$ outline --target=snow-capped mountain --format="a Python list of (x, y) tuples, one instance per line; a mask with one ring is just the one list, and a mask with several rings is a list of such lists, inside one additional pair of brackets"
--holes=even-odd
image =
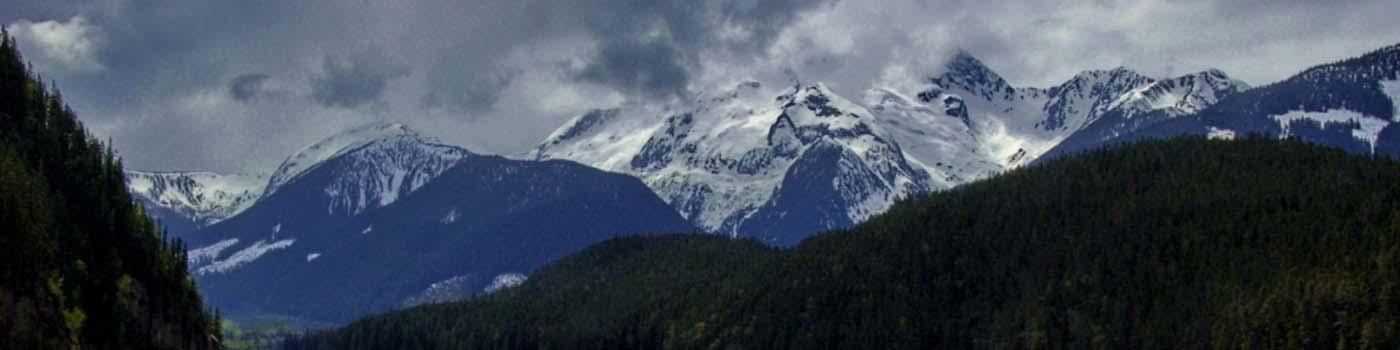
[(1189, 116), (1163, 121), (1114, 140), (1124, 142), (1145, 138), (1167, 137), (1185, 134), (1231, 137), (1235, 135), (1258, 134), (1274, 137), (1296, 137), (1304, 141), (1336, 147), (1358, 154), (1376, 154), (1400, 157), (1400, 127), (1396, 126), (1397, 107), (1400, 103), (1400, 45), (1393, 45), (1354, 58), (1314, 67), (1283, 81), (1234, 94), (1209, 107)]
[(973, 127), (967, 107), (959, 96), (923, 99), (888, 88), (875, 88), (866, 92), (866, 101), (878, 122), (901, 147), (907, 159), (928, 173), (934, 188), (947, 188), (1000, 171), (1005, 166), (988, 153), (992, 151), (984, 147), (982, 134)]
[[(898, 88), (879, 86), (866, 90), (859, 102), (843, 97), (819, 82), (777, 88), (750, 81), (676, 105), (628, 104), (581, 114), (558, 129), (521, 160), (479, 155), (427, 139), (398, 124), (380, 124), (355, 129), (309, 146), (288, 158), (262, 186), (228, 186), (220, 176), (133, 174), (132, 192), (145, 193), (157, 207), (241, 208), (190, 237), (190, 265), (215, 306), (241, 312), (270, 312), (337, 321), (405, 305), (457, 298), (510, 284), (547, 261), (609, 237), (626, 234), (702, 230), (789, 245), (822, 230), (849, 226), (885, 210), (898, 198), (962, 184), (1040, 159), (1114, 142), (1188, 134), (1222, 136), (1250, 133), (1297, 137), (1358, 152), (1399, 156), (1400, 45), (1357, 58), (1314, 68), (1285, 81), (1253, 89), (1215, 69), (1162, 80), (1121, 68), (1084, 72), (1050, 88), (1015, 87), (967, 53), (952, 57), (945, 71), (924, 78), (921, 86)], [(237, 193), (242, 187), (250, 200), (209, 193)], [(324, 298), (346, 290), (358, 291), (344, 297)]]
[[(692, 222), (709, 231), (792, 243), (808, 234), (851, 225), (886, 209), (894, 200), (915, 193), (951, 187), (1030, 162), (1071, 136), (1111, 115), (1133, 116), (1161, 111), (1172, 116), (1195, 111), (1245, 87), (1216, 70), (1162, 81), (1122, 68), (1084, 72), (1051, 88), (1015, 87), (965, 51), (949, 59), (945, 71), (925, 78), (923, 86), (903, 90), (880, 86), (867, 90), (862, 104), (844, 98), (819, 83), (800, 85), (771, 97), (758, 82), (745, 82), (732, 89), (682, 106), (625, 106), (583, 113), (555, 131), (528, 156), (534, 159), (568, 159), (596, 167), (638, 176)], [(772, 232), (780, 221), (786, 232)]]
[[(358, 154), (358, 164), (371, 168), (363, 175), (368, 177), (353, 180), (369, 187), (373, 187), (363, 200), (379, 201), (381, 206), (393, 201), (402, 189), (415, 189), (457, 160), (468, 154), (466, 150), (459, 147), (443, 145), (433, 139), (425, 138), (401, 123), (377, 123), (354, 128), (329, 137), (307, 146), (285, 159), (271, 175), (266, 186), (266, 194), (275, 193), (281, 186), (332, 158), (344, 154), (354, 152)], [(371, 203), (355, 203), (358, 210)], [(341, 193), (344, 189), (326, 190)]]
[(461, 147), (440, 144), (399, 124), (377, 124), (353, 129), (324, 139), (287, 158), (272, 178), (253, 188), (268, 190), (238, 214), (187, 234), (189, 271), (197, 278), (209, 302), (231, 315), (279, 314), (315, 320), (338, 322), (419, 302), (448, 300), (505, 288), (544, 263), (605, 239), (621, 235), (673, 232), (692, 232), (696, 229), (637, 179), (562, 161), (522, 161), (474, 154)]
[(190, 228), (207, 226), (237, 214), (251, 206), (261, 196), (268, 177), (256, 175), (230, 174), (219, 174), (207, 172), (151, 172), (128, 170), (126, 174), (129, 191), (149, 209), (155, 209), (159, 219), (174, 230), (183, 231)]
[[(844, 98), (819, 83), (765, 91), (758, 82), (747, 82), (683, 106), (628, 105), (584, 113), (557, 130), (531, 153), (531, 159), (568, 159), (599, 168), (637, 176), (692, 222), (709, 231), (734, 235), (749, 234), (776, 239), (770, 222), (805, 219), (814, 226), (796, 225), (812, 231), (848, 226), (882, 211), (895, 200), (910, 194), (951, 187), (1027, 163), (1073, 135), (1092, 141), (1071, 140), (1064, 144), (1094, 144), (1163, 118), (1194, 112), (1244, 87), (1216, 70), (1160, 81), (1123, 69), (1083, 72), (1064, 83), (1047, 89), (1014, 87), (965, 51), (951, 58), (942, 74), (928, 76), (925, 86), (907, 92), (881, 86), (867, 91), (861, 104)], [(133, 191), (148, 197), (153, 212), (172, 211), (170, 222), (184, 216), (200, 227), (231, 216), (329, 159), (353, 153), (337, 182), (324, 187), (325, 212), (351, 216), (377, 206), (384, 206), (424, 185), (470, 152), (426, 139), (399, 123), (362, 126), (317, 142), (288, 157), (267, 179), (263, 189), (240, 190), (235, 195), (194, 193), (183, 196), (152, 192), (151, 180), (133, 181)], [(810, 174), (788, 174), (794, 164), (806, 164), (806, 172), (826, 168), (811, 161), (824, 151), (830, 166), (839, 169), (821, 189), (823, 206), (802, 209), (814, 213), (810, 217), (772, 203), (785, 186), (795, 190), (799, 178), (814, 179)], [(261, 178), (239, 182), (245, 186)]]
[[(463, 148), (437, 143), (398, 123), (384, 123), (357, 127), (321, 140), (288, 157), (279, 167), (274, 176), (264, 184), (266, 190), (259, 200), (277, 195), (286, 184), (298, 181), (304, 175), (315, 173), (321, 176), (314, 189), (299, 188), (302, 192), (294, 197), (299, 205), (288, 213), (306, 217), (352, 217), (371, 209), (387, 206), (422, 187), (463, 159), (475, 155)], [(215, 244), (204, 248), (219, 248), (209, 251), (196, 250), (199, 254), (191, 254), (190, 267), (199, 275), (222, 272), (238, 267), (242, 260), (200, 259), (201, 254), (219, 255), (223, 246)], [(216, 233), (202, 237), (190, 237), (196, 242), (217, 240), (222, 243), (238, 245), (237, 238), (214, 229), (201, 231)], [(271, 239), (265, 240), (240, 242), (257, 248), (263, 242), (268, 249), (280, 249), (279, 240)], [(282, 231), (282, 226), (278, 223), (272, 226), (272, 238)], [(253, 261), (259, 254), (245, 257)], [(251, 203), (246, 207), (257, 206)]]
[[(867, 109), (831, 92), (823, 84), (798, 85), (776, 97), (764, 96), (758, 82), (745, 82), (716, 96), (704, 98), (685, 108), (664, 109), (634, 106), (592, 111), (575, 118), (546, 139), (530, 156), (535, 159), (568, 159), (603, 169), (636, 175), (683, 215), (708, 230), (734, 235), (755, 235), (774, 242), (796, 243), (791, 236), (772, 224), (804, 217), (820, 227), (843, 227), (880, 212), (898, 198), (932, 189), (927, 172), (907, 162), (902, 151)], [(791, 182), (801, 178), (826, 180), (816, 188), (807, 188), (807, 195), (820, 197), (821, 207), (810, 207), (800, 211), (771, 205)], [(782, 230), (797, 229), (790, 224)]]
[[(651, 233), (694, 232), (692, 226), (636, 178), (562, 161), (523, 161), (467, 153), (413, 191), (402, 190), (391, 202), (375, 200), (371, 189), (393, 177), (375, 177), (376, 171), (360, 170), (379, 148), (370, 142), (363, 147), (326, 160), (288, 182), (239, 215), (197, 231), (190, 239), (190, 267), (209, 303), (233, 317), (274, 314), (335, 323), (422, 302), (454, 299), (499, 289), (548, 262), (610, 237)], [(326, 190), (349, 184), (365, 184), (360, 179), (378, 179), (363, 187), (365, 196), (333, 195)], [(364, 198), (362, 208), (340, 206), (344, 198)]]
[(1195, 113), (1214, 104), (1224, 98), (1248, 89), (1248, 84), (1229, 77), (1222, 71), (1215, 69), (1166, 80), (1156, 81), (1119, 97), (1110, 105), (1108, 109), (1123, 109), (1127, 117), (1161, 110), (1176, 115), (1182, 115)]
[[(1096, 70), (1079, 73), (1066, 82), (1049, 88), (1013, 87), (1000, 76), (968, 53), (960, 52), (950, 60), (944, 73), (929, 78), (930, 86), (917, 93), (919, 100), (926, 103), (956, 101), (961, 107), (958, 112), (967, 114), (969, 126), (978, 138), (977, 143), (989, 161), (1001, 166), (996, 171), (1025, 164), (1052, 148), (1071, 134), (1083, 128), (1108, 112), (1123, 96), (1154, 83), (1154, 79), (1121, 67), (1110, 70)], [(928, 158), (919, 160), (928, 164)], [(972, 174), (985, 176), (984, 172)]]
[[(948, 61), (945, 72), (927, 77), (925, 86), (912, 91), (901, 91), (891, 88), (874, 88), (866, 93), (866, 103), (912, 161), (925, 167), (939, 188), (950, 187), (1028, 163), (1090, 129), (1124, 123), (1119, 119), (1159, 113), (1169, 116), (1188, 114), (1215, 103), (1219, 99), (1247, 88), (1244, 83), (1229, 78), (1217, 70), (1160, 81), (1125, 68), (1085, 71), (1058, 85), (1049, 88), (1015, 87), (970, 54), (960, 51)], [(1118, 125), (1116, 130), (1123, 133), (1135, 130), (1134, 125)]]
[(423, 137), (401, 124), (394, 123), (358, 128), (323, 140), (288, 158), (274, 174), (268, 185), (268, 193), (274, 193), (288, 182), (324, 164), (330, 159), (338, 159), (338, 168), (334, 170), (334, 180), (323, 188), (327, 203), (324, 210), (329, 214), (355, 215), (372, 208), (385, 206), (420, 188), (472, 153), (460, 147), (441, 144), (434, 140)]
[(287, 183), (333, 158), (346, 156), (346, 165), (335, 182), (322, 189), (328, 201), (323, 211), (353, 216), (369, 208), (388, 205), (402, 196), (419, 188), (461, 159), (471, 153), (459, 147), (440, 144), (435, 140), (424, 137), (400, 123), (377, 123), (351, 129), (319, 141), (286, 158), (270, 176), (252, 175), (224, 175), (206, 172), (128, 172), (128, 187), (172, 232), (181, 235), (223, 220), (242, 212), (266, 195), (274, 193)]
[(1094, 148), (1115, 140), (1121, 136), (1167, 120), (1196, 113), (1224, 99), (1249, 89), (1246, 83), (1229, 77), (1222, 71), (1213, 69), (1205, 71), (1164, 80), (1155, 80), (1120, 96), (1107, 105), (1105, 112), (1085, 121), (1084, 125), (1037, 159), (1042, 160)]

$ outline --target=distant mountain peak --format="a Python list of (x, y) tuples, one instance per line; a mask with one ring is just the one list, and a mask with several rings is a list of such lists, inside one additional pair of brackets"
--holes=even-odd
[(222, 174), (198, 171), (149, 171), (127, 170), (125, 174), (130, 192), (139, 199), (146, 201), (148, 205), (153, 205), (171, 210), (189, 219), (198, 227), (212, 224), (239, 213), (253, 204), (261, 195), (267, 182), (266, 175), (234, 174)]
[(971, 92), (975, 92), (982, 97), (989, 99), (996, 94), (1001, 93), (1010, 94), (1014, 92), (1009, 84), (1003, 78), (966, 50), (959, 49), (948, 61), (944, 66), (946, 70), (942, 75), (932, 78), (931, 82), (944, 88), (961, 88)]
[[(871, 215), (906, 194), (931, 190), (927, 173), (910, 164), (871, 110), (845, 98), (823, 83), (800, 83), (764, 91), (757, 82), (743, 82), (730, 89), (721, 89), (693, 106), (625, 106), (619, 109), (591, 111), (569, 121), (537, 147), (532, 159), (566, 159), (639, 177), (686, 218), (708, 231), (733, 235), (748, 234), (777, 239), (767, 233), (808, 230), (766, 225), (812, 214), (821, 217), (828, 225), (811, 222), (811, 231), (849, 225)], [(820, 203), (796, 200), (791, 186), (803, 179), (815, 181), (804, 191)], [(788, 199), (795, 207), (775, 204), (781, 188), (790, 188)], [(840, 208), (821, 206), (841, 204)]]
[(1080, 81), (1095, 81), (1118, 80), (1150, 80), (1151, 78), (1139, 72), (1123, 66), (1119, 66), (1111, 69), (1104, 69), (1086, 70), (1077, 74), (1069, 80), (1066, 84), (1070, 84)]
[(404, 138), (424, 143), (437, 143), (434, 140), (422, 137), (414, 130), (401, 123), (391, 122), (379, 122), (365, 125), (349, 129), (307, 146), (285, 159), (271, 176), (265, 193), (269, 195), (276, 192), (278, 188), (326, 160), (376, 141), (394, 138)]
[(1231, 78), (1223, 71), (1213, 68), (1199, 72), (1168, 79), (1156, 81), (1140, 87), (1120, 96), (1109, 105), (1110, 109), (1124, 108), (1126, 117), (1158, 110), (1165, 110), (1173, 114), (1182, 114), (1193, 113), (1214, 104), (1225, 97), (1248, 89), (1249, 85), (1239, 80)]
[(972, 73), (987, 73), (993, 76), (997, 75), (979, 59), (975, 57), (972, 53), (964, 49), (958, 49), (945, 65), (948, 70), (953, 72)]
[(547, 137), (545, 142), (538, 146), (537, 153), (550, 145), (556, 145), (576, 138), (586, 134), (606, 124), (610, 121), (618, 116), (619, 109), (615, 108), (609, 109), (592, 109), (582, 114), (567, 122), (564, 126), (559, 128), (553, 133)]
[(1110, 70), (1092, 70), (1081, 72), (1065, 83), (1048, 89), (1047, 93), (1050, 99), (1044, 108), (1047, 117), (1038, 126), (1047, 130), (1061, 132), (1072, 131), (1082, 127), (1110, 109), (1114, 101), (1122, 94), (1137, 88), (1155, 83), (1155, 79), (1121, 66)]

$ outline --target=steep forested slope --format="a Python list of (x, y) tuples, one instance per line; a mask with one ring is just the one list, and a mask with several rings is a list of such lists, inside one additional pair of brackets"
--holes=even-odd
[(1113, 147), (1034, 165), (954, 189), (903, 201), (886, 213), (852, 229), (824, 233), (786, 250), (769, 249), (752, 241), (685, 236), (623, 238), (606, 242), (547, 266), (519, 287), (460, 303), (426, 306), (364, 319), (344, 328), (288, 341), (286, 348), (752, 348), (1056, 348), (1355, 347), (1394, 348), (1396, 343), (1400, 269), (1400, 163), (1353, 155), (1296, 141), (1255, 138), (1224, 142), (1193, 137)]
[(0, 349), (204, 349), (217, 347), (217, 318), (207, 315), (192, 280), (187, 276), (184, 249), (179, 242), (169, 242), (127, 193), (121, 162), (110, 148), (89, 136), (54, 87), (49, 89), (25, 66), (12, 38), (6, 33), (0, 39)]

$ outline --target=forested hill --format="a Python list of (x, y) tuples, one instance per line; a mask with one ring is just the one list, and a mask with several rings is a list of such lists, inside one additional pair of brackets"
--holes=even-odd
[(697, 236), (636, 237), (611, 240), (542, 268), (522, 286), (460, 303), (426, 306), (363, 319), (346, 327), (286, 342), (288, 349), (473, 348), (685, 348), (758, 349), (805, 348), (1285, 348), (1396, 348), (1400, 295), (1400, 163), (1354, 155), (1297, 141), (1254, 138), (1226, 142), (1189, 137), (1119, 146), (1046, 162), (946, 191), (902, 201), (890, 211), (852, 229), (825, 233), (784, 251), (749, 241)]
[(180, 242), (169, 242), (127, 193), (121, 163), (110, 147), (90, 137), (55, 88), (46, 86), (25, 64), (12, 37), (5, 33), (0, 41), (0, 349), (206, 349), (218, 347), (217, 318), (206, 312), (193, 281), (186, 274), (186, 256)]

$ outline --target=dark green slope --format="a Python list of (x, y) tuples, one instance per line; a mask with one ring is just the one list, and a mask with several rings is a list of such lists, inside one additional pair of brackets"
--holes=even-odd
[(12, 38), (6, 33), (0, 36), (0, 349), (205, 349), (217, 347), (217, 318), (208, 316), (192, 280), (186, 274), (184, 249), (179, 242), (168, 242), (126, 191), (121, 164), (110, 148), (89, 136), (55, 89), (45, 88), (40, 79), (26, 68)]
[(854, 228), (815, 236), (788, 250), (771, 250), (752, 242), (688, 236), (625, 238), (604, 243), (548, 266), (516, 289), (461, 303), (421, 307), (364, 319), (344, 328), (288, 341), (287, 348), (707, 348), (730, 349), (813, 348), (1195, 348), (1218, 347), (1278, 348), (1397, 347), (1400, 302), (1400, 163), (1352, 155), (1295, 141), (1252, 138), (1230, 142), (1191, 137), (1114, 147), (1048, 162), (947, 191), (903, 201), (886, 213)]

